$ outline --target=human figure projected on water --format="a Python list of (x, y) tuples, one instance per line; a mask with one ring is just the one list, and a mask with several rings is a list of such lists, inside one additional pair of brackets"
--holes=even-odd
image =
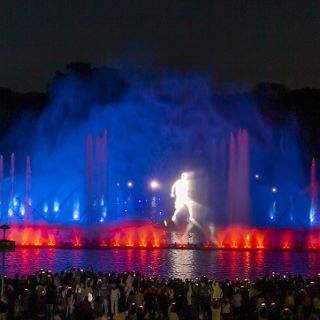
[(172, 217), (172, 221), (175, 222), (176, 220), (177, 215), (181, 210), (185, 208), (188, 210), (189, 216), (189, 220), (192, 221), (194, 220), (193, 216), (193, 212), (192, 208), (193, 202), (189, 196), (190, 188), (190, 182), (189, 182), (187, 173), (182, 173), (180, 179), (176, 180), (172, 186), (171, 191), (171, 197), (175, 198), (175, 209), (174, 213)]

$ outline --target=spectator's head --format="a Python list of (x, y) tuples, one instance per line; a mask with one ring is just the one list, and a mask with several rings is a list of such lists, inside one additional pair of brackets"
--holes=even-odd
[(291, 320), (292, 318), (292, 313), (290, 309), (286, 307), (286, 308), (283, 309), (281, 313), (281, 318), (279, 319), (284, 320)]
[(259, 310), (259, 314), (260, 318), (265, 319), (267, 319), (268, 315), (268, 311), (265, 304), (263, 303), (262, 303), (260, 308)]

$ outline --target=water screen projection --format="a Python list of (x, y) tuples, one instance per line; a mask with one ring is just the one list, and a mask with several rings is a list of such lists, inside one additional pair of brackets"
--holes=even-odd
[[(277, 246), (289, 248), (293, 230), (299, 228), (308, 234), (308, 241), (300, 241), (301, 246), (318, 247), (317, 228), (319, 224), (318, 199), (318, 185), (315, 160), (307, 158), (296, 136), (297, 122), (291, 118), (280, 124), (268, 122), (257, 108), (254, 97), (248, 94), (221, 95), (216, 93), (208, 76), (195, 74), (178, 74), (153, 70), (118, 67), (118, 69), (94, 68), (81, 73), (72, 71), (54, 78), (48, 85), (50, 102), (39, 116), (24, 113), (0, 144), (0, 209), (1, 221), (14, 226), (12, 233), (17, 237), (25, 230), (23, 244), (56, 243), (65, 230), (72, 230), (73, 243), (82, 243), (78, 238), (99, 239), (100, 244), (125, 244), (158, 245), (163, 231), (183, 227), (184, 236), (194, 230), (202, 234), (201, 242), (222, 247), (263, 247), (268, 227), (278, 234), (277, 228), (284, 228)], [(139, 221), (132, 234), (140, 233), (144, 224), (148, 235), (135, 239), (113, 231), (114, 238), (101, 238), (103, 227), (113, 230), (129, 221)], [(33, 237), (38, 231), (39, 239), (34, 242)]]
[(171, 197), (175, 197), (175, 210), (173, 215), (171, 219), (174, 223), (176, 221), (176, 217), (179, 212), (180, 211), (185, 208), (187, 209), (189, 216), (189, 220), (193, 220), (194, 219), (193, 214), (193, 203), (189, 195), (190, 189), (190, 182), (188, 179), (187, 173), (185, 172), (181, 174), (181, 178), (176, 181), (175, 182), (172, 186), (171, 191)]

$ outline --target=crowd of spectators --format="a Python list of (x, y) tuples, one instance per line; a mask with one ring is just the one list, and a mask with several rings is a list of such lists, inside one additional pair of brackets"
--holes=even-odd
[(95, 319), (136, 320), (221, 320), (236, 319), (251, 320), (278, 320), (286, 319), (309, 320), (320, 320), (320, 275), (307, 279), (289, 274), (283, 276), (273, 273), (261, 278), (253, 280), (246, 279), (231, 281), (220, 281), (210, 280), (204, 276), (198, 279), (167, 279), (149, 278), (138, 272), (109, 273), (93, 272), (92, 267), (85, 270), (78, 268), (72, 268), (59, 273), (54, 273), (49, 270), (41, 270), (33, 275), (9, 278), (5, 278), (2, 296), (0, 302), (0, 319), (37, 319), (58, 320), (62, 319), (87, 320)]

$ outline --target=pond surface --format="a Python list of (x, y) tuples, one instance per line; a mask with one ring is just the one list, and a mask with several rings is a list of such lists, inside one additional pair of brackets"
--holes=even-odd
[(12, 276), (16, 273), (21, 274), (28, 274), (33, 273), (42, 267), (57, 271), (74, 266), (84, 268), (92, 264), (94, 271), (112, 271), (119, 272), (131, 270), (139, 271), (149, 276), (166, 277), (196, 278), (203, 275), (222, 280), (226, 279), (245, 278), (251, 279), (262, 276), (269, 272), (275, 271), (281, 274), (288, 272), (301, 274), (305, 277), (311, 276), (320, 272), (320, 253), (312, 252), (299, 252), (245, 251), (201, 250), (155, 249), (151, 250), (141, 249), (107, 249), (103, 250), (85, 249), (67, 249), (45, 248), (34, 249), (26, 248), (17, 248), (15, 252), (6, 253), (5, 261), (6, 273)]

